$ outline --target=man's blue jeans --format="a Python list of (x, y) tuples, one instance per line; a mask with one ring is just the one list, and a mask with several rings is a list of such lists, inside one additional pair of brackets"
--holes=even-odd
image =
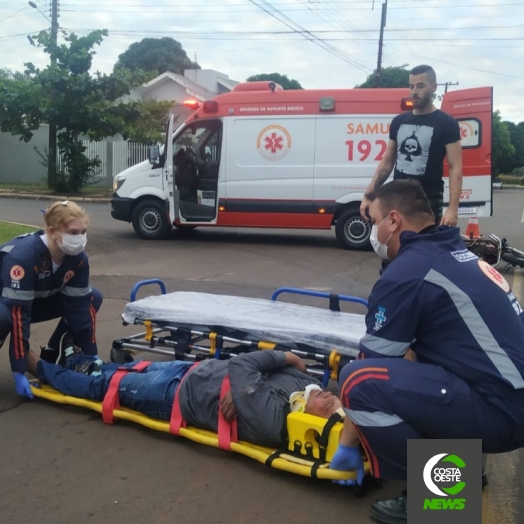
[[(120, 405), (142, 413), (149, 417), (164, 420), (170, 420), (173, 401), (176, 389), (188, 370), (192, 366), (193, 362), (172, 361), (168, 362), (155, 362), (141, 372), (129, 371), (122, 379), (119, 386)], [(95, 375), (88, 375), (78, 372), (72, 371), (76, 366), (86, 361), (95, 361), (94, 357), (83, 355), (76, 355), (68, 359), (67, 364), (68, 369), (40, 360), (37, 366), (38, 376), (41, 381), (48, 384), (66, 395), (91, 400), (102, 401), (108, 389), (111, 377), (118, 368), (131, 368), (138, 362), (133, 362), (122, 366), (115, 364), (103, 364), (102, 373)]]

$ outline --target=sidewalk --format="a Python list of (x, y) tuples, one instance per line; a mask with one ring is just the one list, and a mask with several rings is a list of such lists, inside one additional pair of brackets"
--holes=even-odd
[(66, 196), (40, 190), (34, 191), (30, 191), (11, 189), (0, 189), (0, 198), (26, 199), (60, 201), (67, 200), (79, 202), (100, 203), (110, 203), (110, 196), (104, 196), (104, 194), (109, 194), (109, 191), (103, 192), (99, 195), (87, 196)]

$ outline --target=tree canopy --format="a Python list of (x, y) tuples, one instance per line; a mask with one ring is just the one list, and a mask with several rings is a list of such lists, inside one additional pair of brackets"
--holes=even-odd
[[(380, 79), (380, 88), (403, 88), (408, 87), (409, 81), (409, 71), (404, 68), (398, 67), (386, 67), (381, 70)], [(355, 87), (359, 88), (372, 88), (376, 87), (376, 72), (375, 72), (368, 76), (365, 82)]]
[[(100, 45), (107, 31), (95, 31), (83, 37), (64, 32), (65, 44), (56, 45), (48, 32), (42, 32), (34, 38), (51, 59), (51, 64), (41, 71), (31, 63), (25, 63), (26, 71), (21, 78), (8, 74), (0, 77), (0, 130), (20, 136), (20, 140), (30, 141), (34, 132), (42, 123), (56, 122), (58, 148), (60, 152), (60, 161), (57, 165), (56, 180), (47, 180), (50, 187), (57, 190), (77, 191), (87, 184), (96, 173), (100, 164), (99, 159), (88, 159), (85, 154), (86, 149), (81, 140), (83, 135), (95, 140), (124, 133), (132, 139), (155, 141), (161, 138), (163, 125), (170, 103), (146, 102), (123, 102), (122, 98), (144, 82), (144, 72), (133, 72), (120, 67), (112, 75), (98, 74), (90, 75), (95, 46)], [(56, 160), (40, 153), (47, 167)]]
[(512, 143), (509, 123), (502, 121), (500, 111), (496, 110), (493, 114), (492, 147), (492, 172), (494, 176), (496, 176), (504, 171), (507, 166), (507, 160), (515, 155), (516, 150)]
[(168, 72), (183, 74), (185, 69), (201, 69), (197, 63), (191, 61), (180, 43), (172, 38), (168, 37), (161, 38), (145, 38), (139, 42), (132, 43), (125, 52), (119, 55), (118, 60), (115, 66), (115, 70), (122, 67), (132, 71), (140, 70), (148, 72), (153, 72), (157, 75)]
[(278, 73), (272, 73), (266, 74), (258, 74), (250, 76), (246, 80), (247, 82), (258, 81), (272, 81), (282, 86), (283, 90), (303, 89), (301, 85), (298, 81), (293, 79), (289, 79), (287, 75), (283, 75)]

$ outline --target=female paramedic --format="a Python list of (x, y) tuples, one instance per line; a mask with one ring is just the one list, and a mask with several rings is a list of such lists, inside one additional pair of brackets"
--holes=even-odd
[(58, 359), (61, 346), (69, 334), (86, 355), (97, 355), (95, 333), (96, 314), (102, 303), (103, 298), (100, 292), (89, 285), (89, 267), (88, 258), (84, 251), (87, 240), (88, 217), (85, 211), (71, 200), (51, 204), (44, 213), (45, 230), (17, 237), (0, 246), (0, 348), (10, 332), (9, 356), (17, 394), (33, 398), (25, 373), (28, 366), (26, 356), (29, 349), (30, 324), (60, 318), (57, 326), (41, 356), (45, 360), (54, 362)]

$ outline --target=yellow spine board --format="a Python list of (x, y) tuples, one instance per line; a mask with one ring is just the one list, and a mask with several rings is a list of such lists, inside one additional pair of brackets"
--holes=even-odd
[[(51, 387), (41, 383), (38, 387), (31, 386), (34, 396), (56, 403), (76, 406), (93, 410), (102, 414), (102, 403), (94, 401), (67, 396)], [(273, 468), (308, 477), (311, 477), (311, 468), (314, 461), (309, 461), (307, 457), (299, 458), (289, 455), (284, 452), (270, 463)], [(154, 430), (169, 433), (169, 422), (150, 418), (138, 412), (125, 408), (120, 408), (113, 412), (114, 418), (136, 423)], [(242, 441), (231, 443), (231, 450), (265, 464), (267, 459), (277, 450), (256, 445)], [(180, 435), (195, 442), (213, 447), (219, 448), (217, 434), (206, 430), (189, 427), (180, 429)], [(331, 470), (326, 463), (317, 469), (316, 476), (321, 479), (336, 480), (356, 479), (356, 473)], [(292, 418), (292, 422), (288, 421), (288, 429), (295, 426), (294, 421), (300, 418), (296, 412), (287, 416)], [(331, 458), (333, 454), (332, 444), (334, 435), (330, 435), (327, 457)], [(300, 414), (302, 416), (308, 418), (318, 426), (319, 422), (324, 420), (310, 415)], [(293, 433), (296, 438), (305, 428), (303, 423), (299, 429)], [(338, 444), (340, 428), (333, 428), (332, 433), (336, 431), (336, 444)], [(313, 428), (306, 438), (310, 439), (315, 429)], [(369, 472), (369, 465), (365, 461), (365, 471)], [(310, 419), (319, 419), (314, 422)]]

